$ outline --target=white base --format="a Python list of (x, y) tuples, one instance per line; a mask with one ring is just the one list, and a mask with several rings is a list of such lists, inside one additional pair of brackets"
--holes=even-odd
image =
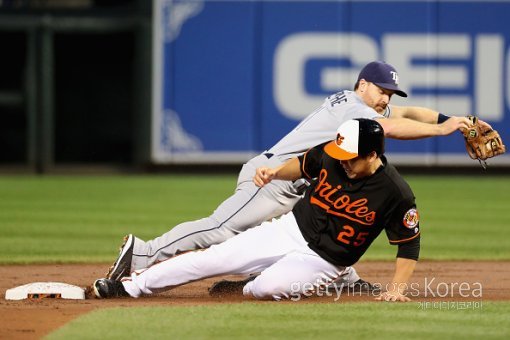
[(6, 291), (5, 298), (7, 300), (37, 299), (48, 298), (77, 299), (85, 299), (85, 291), (81, 287), (58, 282), (35, 282), (13, 288)]

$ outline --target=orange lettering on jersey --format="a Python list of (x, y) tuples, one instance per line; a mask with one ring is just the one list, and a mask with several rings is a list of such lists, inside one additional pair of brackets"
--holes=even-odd
[(332, 190), (328, 193), (325, 193), (327, 194), (323, 197), (327, 200), (326, 201), (332, 204), (334, 203), (330, 197), (339, 190), (341, 189), (341, 187), (340, 185), (338, 186), (334, 189)]
[(334, 215), (341, 216), (365, 225), (371, 225), (375, 222), (376, 212), (374, 211), (370, 211), (368, 207), (368, 199), (362, 198), (351, 202), (351, 198), (347, 194), (339, 195), (334, 195), (342, 188), (340, 184), (334, 188), (327, 181), (327, 170), (322, 169), (319, 176), (319, 180), (315, 189), (315, 191), (320, 198), (324, 199), (325, 203), (316, 197), (311, 197), (310, 203), (318, 206), (325, 210), (329, 213)]

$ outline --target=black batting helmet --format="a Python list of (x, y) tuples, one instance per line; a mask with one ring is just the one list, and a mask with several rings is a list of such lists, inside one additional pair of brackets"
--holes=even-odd
[(365, 156), (375, 151), (379, 157), (384, 153), (385, 144), (384, 137), (384, 131), (381, 125), (376, 120), (361, 118), (345, 121), (338, 129), (336, 139), (325, 145), (324, 149), (327, 154), (336, 159), (343, 160), (347, 160), (355, 158), (359, 156)]

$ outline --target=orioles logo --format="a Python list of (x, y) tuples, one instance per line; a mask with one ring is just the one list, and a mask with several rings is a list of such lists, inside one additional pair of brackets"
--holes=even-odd
[(316, 196), (310, 196), (310, 203), (318, 206), (327, 211), (327, 213), (346, 218), (364, 225), (373, 225), (375, 221), (376, 213), (368, 208), (368, 198), (362, 198), (355, 200), (351, 200), (351, 197), (347, 194), (339, 192), (342, 188), (341, 184), (334, 187), (327, 181), (328, 174), (326, 169), (322, 169), (320, 172), (319, 179), (315, 189)]
[(336, 143), (339, 147), (343, 142), (343, 140), (346, 138), (344, 137), (339, 134), (337, 134)]
[(414, 228), (418, 225), (419, 221), (419, 216), (418, 212), (415, 208), (411, 208), (406, 212), (404, 216), (403, 221), (404, 226), (410, 229)]

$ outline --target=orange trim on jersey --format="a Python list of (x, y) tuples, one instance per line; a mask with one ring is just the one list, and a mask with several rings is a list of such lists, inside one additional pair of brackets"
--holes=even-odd
[(305, 152), (303, 156), (303, 161), (301, 165), (301, 172), (309, 178), (311, 179), (312, 177), (305, 171), (304, 166), (306, 161), (306, 157), (309, 151), (309, 150)]
[(354, 218), (351, 216), (332, 210), (331, 211), (331, 207), (312, 196), (311, 198), (310, 196), (310, 203), (316, 205), (320, 207), (326, 211), (326, 213), (332, 214), (336, 216), (343, 217), (361, 224), (366, 225), (373, 225), (373, 221), (372, 223), (368, 223), (364, 221)]
[(316, 198), (312, 196), (311, 198), (310, 196), (310, 203), (314, 204), (329, 212), (330, 208), (328, 205), (322, 202)]
[(420, 235), (421, 232), (418, 232), (417, 234), (412, 237), (405, 239), (395, 241), (389, 240), (390, 244), (396, 244), (404, 242), (409, 241), (415, 238), (419, 235)]

